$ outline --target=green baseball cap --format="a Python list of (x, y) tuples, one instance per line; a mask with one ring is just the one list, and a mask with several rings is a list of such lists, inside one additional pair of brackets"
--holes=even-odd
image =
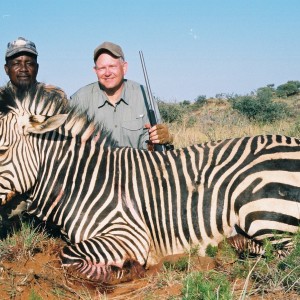
[(37, 53), (36, 47), (34, 43), (22, 37), (18, 37), (18, 39), (8, 43), (6, 52), (5, 57), (8, 58), (16, 54), (21, 52), (25, 52), (33, 54), (37, 56), (38, 56), (38, 51)]

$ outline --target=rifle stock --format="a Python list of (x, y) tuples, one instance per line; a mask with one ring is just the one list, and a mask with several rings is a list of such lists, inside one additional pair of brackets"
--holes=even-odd
[[(156, 119), (154, 110), (150, 109), (149, 110), (149, 119), (151, 126), (153, 126), (157, 124), (157, 120)], [(151, 145), (154, 149), (154, 151), (163, 151), (165, 150), (165, 146), (160, 144), (152, 144), (151, 142)]]

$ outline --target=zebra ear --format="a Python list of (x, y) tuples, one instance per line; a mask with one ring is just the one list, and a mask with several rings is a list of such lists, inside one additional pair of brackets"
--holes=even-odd
[(62, 125), (66, 120), (68, 116), (68, 114), (59, 114), (50, 117), (38, 115), (31, 115), (29, 121), (30, 125), (27, 129), (28, 134), (29, 133), (33, 133), (40, 134), (48, 132), (56, 129)]

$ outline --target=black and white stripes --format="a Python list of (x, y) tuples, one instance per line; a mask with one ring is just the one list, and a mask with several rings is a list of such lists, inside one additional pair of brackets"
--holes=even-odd
[[(162, 256), (184, 252), (191, 247), (199, 244), (199, 254), (204, 255), (208, 244), (216, 245), (226, 237), (231, 237), (238, 233), (258, 244), (266, 237), (274, 243), (279, 243), (278, 235), (283, 235), (283, 245), (288, 245), (290, 238), (289, 234), (298, 231), (300, 216), (300, 141), (294, 138), (270, 135), (239, 138), (201, 144), (163, 153), (149, 152), (135, 149), (109, 147), (110, 140), (103, 130), (87, 120), (84, 114), (68, 107), (61, 108), (57, 101), (39, 102), (35, 99), (25, 98), (22, 102), (10, 99), (9, 110), (2, 94), (0, 110), (0, 198), (3, 205), (12, 193), (26, 193), (30, 195), (28, 212), (57, 225), (70, 241), (70, 246), (65, 247), (62, 252), (63, 265), (75, 267), (92, 279), (105, 280), (116, 270), (132, 264), (146, 267), (157, 262)], [(38, 117), (46, 110), (47, 118)], [(232, 245), (241, 245), (240, 239)], [(35, 107), (33, 103), (39, 103), (39, 108)], [(20, 129), (21, 115), (23, 122)], [(37, 128), (42, 128), (40, 134)]]

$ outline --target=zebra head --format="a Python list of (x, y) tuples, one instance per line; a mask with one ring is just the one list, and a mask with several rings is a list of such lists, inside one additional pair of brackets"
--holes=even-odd
[(21, 95), (17, 95), (8, 88), (0, 89), (0, 204), (4, 205), (13, 198), (17, 194), (23, 194), (29, 191), (34, 185), (39, 174), (41, 157), (45, 158), (45, 149), (41, 149), (41, 144), (48, 140), (48, 145), (52, 144), (50, 139), (55, 139), (54, 135), (59, 139), (71, 140), (76, 137), (84, 143), (88, 140), (92, 143), (105, 144), (105, 146), (114, 146), (115, 142), (111, 138), (110, 134), (104, 128), (99, 125), (95, 125), (92, 120), (88, 119), (86, 112), (79, 110), (71, 105), (67, 99), (63, 97), (55, 90), (48, 91), (43, 84), (39, 84), (31, 90)]
[[(63, 124), (69, 114), (63, 114), (57, 113), (55, 109), (51, 109), (50, 105), (32, 105), (33, 101), (32, 97), (29, 92), (26, 96), (16, 99), (13, 94), (9, 89), (2, 89), (0, 95), (0, 202), (3, 206), (18, 194), (23, 194), (29, 190), (34, 185), (38, 171), (39, 165), (39, 154), (35, 151), (36, 136), (42, 134), (55, 130)], [(42, 113), (47, 111), (47, 115)]]

